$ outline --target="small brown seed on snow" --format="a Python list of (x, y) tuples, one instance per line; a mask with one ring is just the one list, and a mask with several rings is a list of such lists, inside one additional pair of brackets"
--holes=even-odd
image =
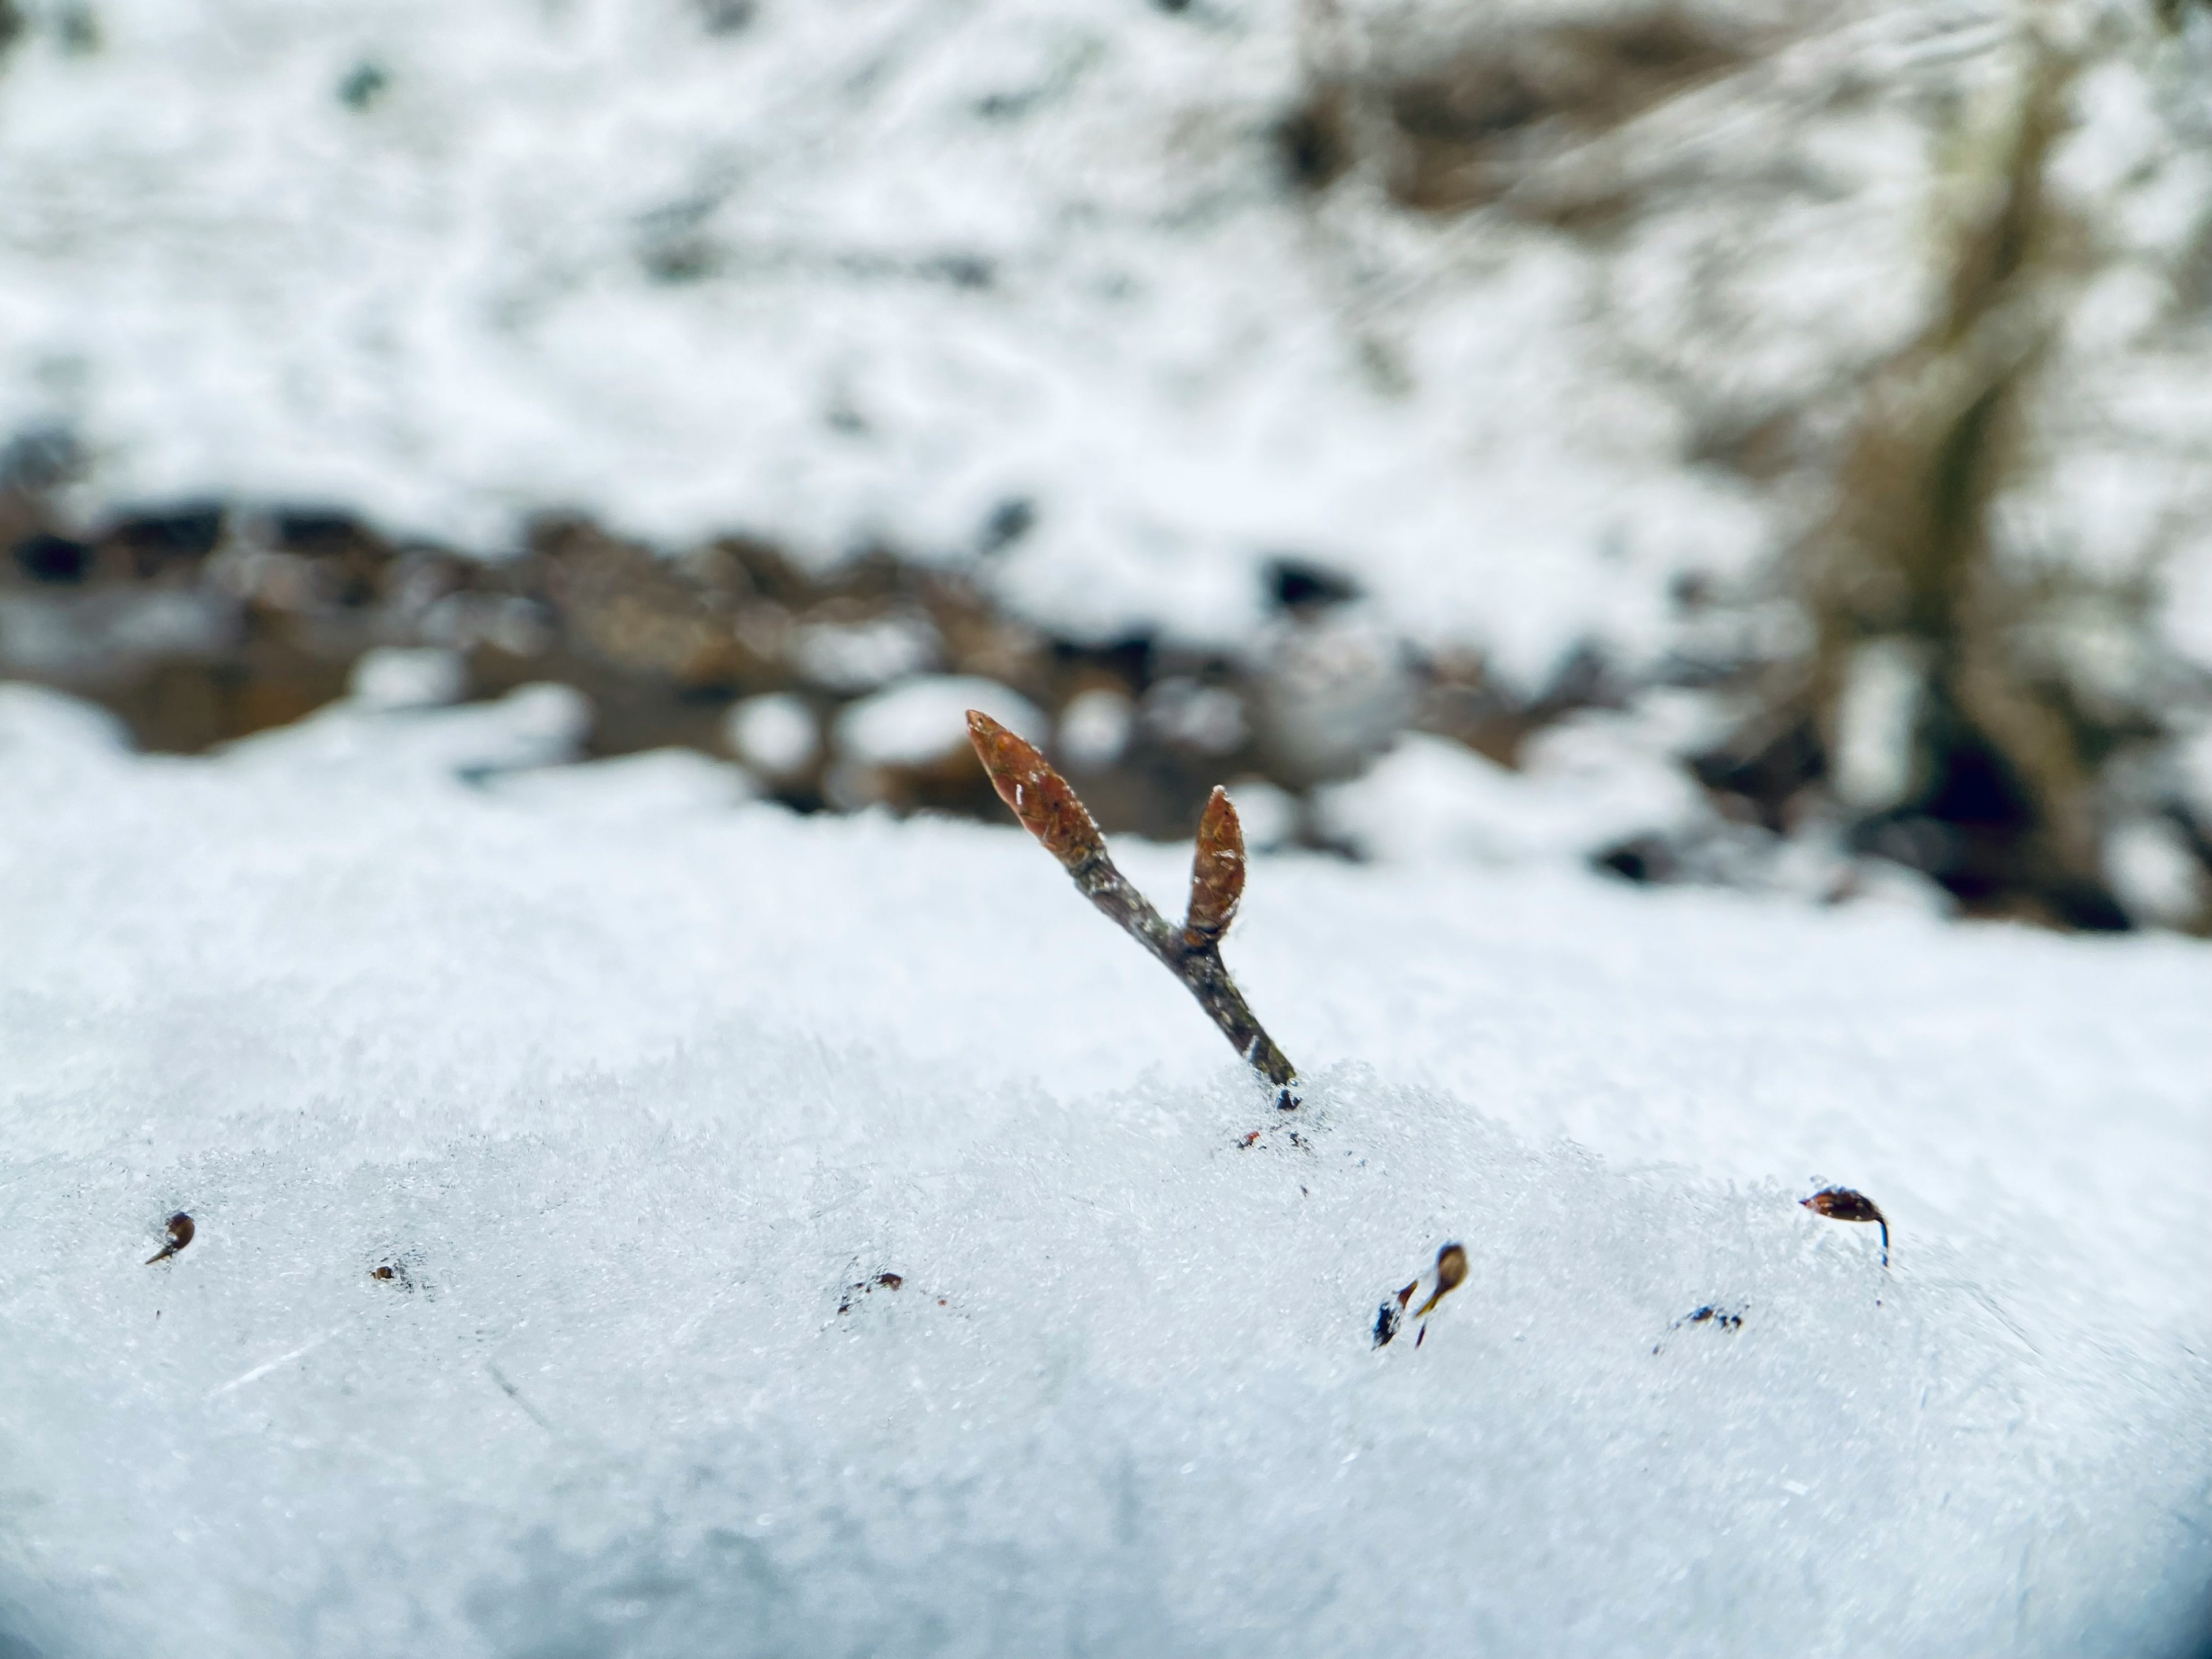
[(151, 1265), (173, 1256), (191, 1242), (195, 1232), (195, 1224), (192, 1218), (186, 1212), (179, 1212), (170, 1216), (167, 1224), (167, 1243), (143, 1265)]

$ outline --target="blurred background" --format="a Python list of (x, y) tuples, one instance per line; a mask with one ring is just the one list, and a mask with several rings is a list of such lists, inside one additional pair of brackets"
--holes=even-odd
[(1185, 836), (1212, 783), (1231, 780), (1255, 841), (1354, 858), (1587, 863), (1633, 882), (1697, 882), (2094, 928), (2212, 929), (2212, 17), (2185, 0), (0, 0), (0, 672), (105, 704), (148, 750), (193, 753), (298, 726), (374, 744), (529, 688), (529, 740), (448, 747), (473, 778), (678, 749), (682, 775), (805, 811), (1001, 814), (965, 747), (959, 711), (978, 704), (1044, 742), (1109, 830)]

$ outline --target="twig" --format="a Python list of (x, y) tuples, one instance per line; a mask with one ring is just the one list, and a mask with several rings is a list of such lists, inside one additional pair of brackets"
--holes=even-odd
[(1087, 898), (1164, 965), (1190, 992), (1243, 1059), (1279, 1090), (1277, 1106), (1286, 1110), (1297, 1107), (1296, 1070), (1254, 1016), (1220, 958), (1219, 944), (1235, 919), (1245, 878), (1245, 848), (1237, 815), (1224, 790), (1214, 789), (1200, 826), (1187, 918), (1181, 930), (1172, 927), (1115, 866), (1097, 825), (1073, 789), (1034, 746), (977, 710), (967, 714), (972, 743), (998, 793), (1036, 838), (1060, 862)]

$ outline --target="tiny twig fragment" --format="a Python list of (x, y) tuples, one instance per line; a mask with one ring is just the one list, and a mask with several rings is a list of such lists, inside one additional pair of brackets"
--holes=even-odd
[[(1674, 1322), (1668, 1328), (1670, 1333), (1687, 1326), (1709, 1325), (1714, 1328), (1733, 1331), (1740, 1329), (1743, 1322), (1742, 1310), (1732, 1310), (1710, 1304), (1701, 1305), (1683, 1317)], [(1664, 1339), (1651, 1350), (1655, 1356), (1662, 1351)]]
[(151, 1265), (173, 1257), (191, 1243), (195, 1231), (194, 1220), (188, 1213), (179, 1212), (170, 1217), (167, 1224), (167, 1244), (143, 1265)]
[(1413, 1316), (1417, 1318), (1425, 1317), (1440, 1303), (1443, 1297), (1464, 1281), (1468, 1272), (1468, 1262), (1463, 1246), (1455, 1243), (1448, 1243), (1439, 1250), (1436, 1269), (1436, 1289)]
[[(874, 1289), (879, 1287), (892, 1291), (901, 1290), (905, 1283), (905, 1276), (896, 1272), (885, 1270), (863, 1279), (854, 1281), (843, 1289), (836, 1311), (841, 1315), (850, 1312), (858, 1304), (857, 1297), (872, 1294)], [(939, 1305), (945, 1305), (940, 1297)]]
[(1073, 789), (1036, 747), (978, 710), (967, 714), (972, 744), (1002, 800), (1067, 872), (1085, 896), (1176, 975), (1249, 1065), (1278, 1087), (1278, 1107), (1296, 1108), (1296, 1070), (1254, 1016), (1221, 959), (1218, 944), (1235, 918), (1244, 881), (1245, 852), (1240, 823), (1224, 791), (1215, 789), (1201, 823), (1186, 922), (1181, 930), (1172, 927), (1115, 866), (1098, 828)]
[(1397, 1291), (1394, 1298), (1387, 1299), (1380, 1304), (1373, 1329), (1373, 1346), (1378, 1348), (1389, 1343), (1397, 1334), (1406, 1309), (1419, 1284), (1418, 1279)]
[(1846, 1222), (1878, 1224), (1881, 1230), (1882, 1266), (1887, 1267), (1890, 1240), (1885, 1215), (1871, 1200), (1853, 1189), (1838, 1187), (1825, 1188), (1800, 1202), (1802, 1206), (1824, 1217)]

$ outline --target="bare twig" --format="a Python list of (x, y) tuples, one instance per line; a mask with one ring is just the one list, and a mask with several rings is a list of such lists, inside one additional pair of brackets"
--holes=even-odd
[(1199, 1002), (1244, 1060), (1279, 1090), (1277, 1106), (1285, 1110), (1297, 1107), (1295, 1069), (1255, 1018), (1221, 959), (1218, 945), (1235, 918), (1246, 873), (1244, 844), (1237, 816), (1224, 789), (1214, 789), (1200, 828), (1188, 908), (1182, 928), (1173, 927), (1114, 866), (1097, 827), (1073, 791), (1035, 746), (977, 710), (968, 713), (971, 741), (999, 795), (1045, 848), (1059, 860), (1086, 897), (1171, 971)]

